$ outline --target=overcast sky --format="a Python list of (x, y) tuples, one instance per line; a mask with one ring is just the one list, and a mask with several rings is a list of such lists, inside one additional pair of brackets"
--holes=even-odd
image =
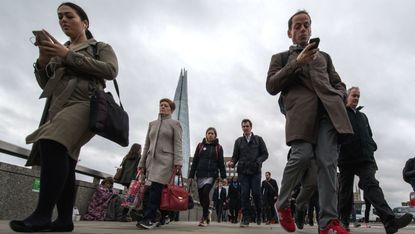
[[(234, 140), (242, 134), (240, 120), (247, 117), (253, 121), (253, 132), (263, 137), (267, 145), (270, 155), (262, 170), (269, 170), (280, 184), (288, 148), (285, 144), (284, 119), (279, 112), (275, 96), (270, 96), (265, 89), (265, 81), (271, 56), (278, 52), (287, 50), (291, 42), (287, 36), (287, 19), (300, 8), (308, 10), (312, 18), (312, 36), (321, 37), (320, 49), (329, 53), (332, 57), (335, 68), (347, 86), (359, 86), (361, 90), (361, 103), (369, 119), (379, 149), (375, 154), (379, 168), (377, 175), (386, 198), (393, 207), (408, 199), (411, 186), (402, 181), (402, 169), (406, 160), (414, 155), (415, 111), (412, 104), (415, 99), (413, 70), (415, 59), (413, 15), (414, 1), (361, 0), (339, 1), (328, 0), (322, 1), (257, 1), (171, 0), (125, 1), (90, 0), (74, 2), (85, 8), (90, 20), (90, 29), (96, 39), (111, 44), (118, 56), (119, 68), (118, 82), (120, 86), (122, 101), (130, 117), (130, 142), (144, 143), (148, 123), (157, 118), (159, 98), (168, 97), (173, 98), (181, 67), (188, 69), (191, 153), (203, 137), (207, 126), (217, 127), (218, 135), (227, 157), (232, 154)], [(2, 84), (0, 90), (0, 139), (27, 148), (24, 137), (37, 128), (45, 100), (38, 100), (41, 91), (34, 78), (32, 64), (38, 56), (37, 48), (30, 43), (31, 31), (44, 28), (62, 42), (68, 40), (59, 27), (56, 10), (61, 1), (15, 0), (5, 0), (0, 9), (0, 68)], [(79, 164), (112, 174), (128, 150), (97, 136), (83, 148)]]

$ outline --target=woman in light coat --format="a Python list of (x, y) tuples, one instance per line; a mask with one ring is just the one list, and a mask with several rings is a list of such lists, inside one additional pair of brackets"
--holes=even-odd
[(159, 113), (159, 117), (157, 120), (150, 122), (146, 138), (144, 149), (139, 164), (139, 169), (145, 171), (146, 182), (151, 184), (149, 187), (149, 199), (144, 211), (144, 215), (143, 220), (137, 223), (137, 227), (141, 228), (150, 229), (154, 228), (157, 225), (156, 220), (156, 213), (160, 205), (161, 193), (164, 185), (169, 183), (173, 173), (178, 173), (181, 171), (182, 163), (182, 129), (179, 121), (171, 119), (171, 115), (175, 108), (174, 102), (166, 98), (160, 99)]
[[(34, 143), (27, 165), (41, 165), (40, 181), (41, 185), (37, 207), (33, 213), (22, 221), (14, 220), (10, 222), (10, 227), (17, 232), (53, 231), (58, 232), (73, 230), (72, 214), (73, 210), (75, 190), (75, 169), (81, 147), (95, 135), (88, 129), (90, 109), (90, 98), (95, 89), (103, 89), (106, 80), (112, 80), (117, 76), (118, 66), (116, 55), (110, 45), (96, 41), (89, 30), (89, 20), (83, 9), (75, 4), (67, 2), (60, 5), (57, 10), (60, 27), (70, 40), (63, 45), (45, 30), (37, 32), (35, 45), (39, 48), (39, 57), (34, 65), (36, 79), (42, 90), (41, 98), (47, 98), (45, 109), (41, 121), (40, 127), (26, 138), (26, 143)], [(57, 205), (57, 219), (51, 223), (53, 208)]]

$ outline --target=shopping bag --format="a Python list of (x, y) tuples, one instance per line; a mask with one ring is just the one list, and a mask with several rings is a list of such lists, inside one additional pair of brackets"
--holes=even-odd
[(143, 182), (139, 179), (142, 172), (143, 171), (139, 170), (135, 179), (131, 181), (130, 186), (125, 196), (121, 205), (124, 207), (133, 208), (137, 208), (137, 209), (141, 208), (144, 197), (145, 187)]

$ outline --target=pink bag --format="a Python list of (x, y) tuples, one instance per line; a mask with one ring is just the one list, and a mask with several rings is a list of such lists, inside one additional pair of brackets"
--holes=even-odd
[(135, 208), (139, 209), (142, 207), (144, 196), (145, 188), (144, 183), (139, 180), (140, 175), (142, 174), (142, 170), (139, 170), (135, 179), (130, 182), (130, 186), (127, 193), (124, 198), (122, 203), (121, 206), (131, 208)]

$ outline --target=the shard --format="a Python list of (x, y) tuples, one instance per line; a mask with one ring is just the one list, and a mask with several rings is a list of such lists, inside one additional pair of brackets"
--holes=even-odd
[(189, 113), (188, 102), (187, 79), (187, 72), (185, 69), (181, 69), (180, 75), (177, 87), (175, 92), (174, 101), (176, 105), (176, 109), (173, 113), (172, 118), (180, 121), (183, 131), (182, 143), (183, 159), (183, 165), (182, 170), (183, 176), (187, 178), (190, 154), (190, 144), (189, 121)]

